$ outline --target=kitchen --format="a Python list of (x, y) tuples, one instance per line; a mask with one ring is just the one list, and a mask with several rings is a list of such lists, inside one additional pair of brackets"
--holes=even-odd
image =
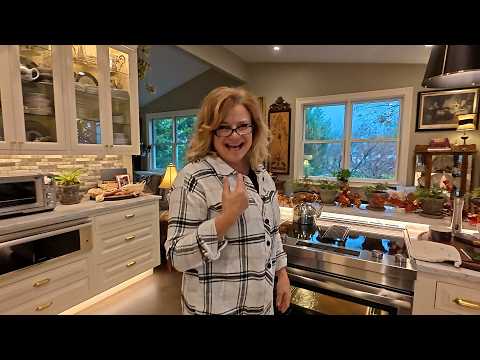
[[(318, 230), (308, 223), (294, 222), (294, 206), (319, 202), (315, 200), (290, 198), (292, 194), (310, 193), (319, 179), (335, 180), (328, 169), (314, 158), (308, 159), (305, 149), (316, 148), (334, 149), (344, 143), (342, 157), (325, 160), (349, 168), (348, 147), (355, 147), (347, 140), (353, 109), (347, 106), (341, 109), (345, 136), (341, 138), (314, 138), (304, 144), (301, 132), (305, 120), (302, 108), (327, 110), (331, 104), (398, 98), (401, 110), (396, 112), (400, 130), (390, 141), (398, 147), (393, 181), (380, 181), (391, 186), (389, 190), (412, 187), (422, 176), (413, 159), (421, 158), (414, 148), (446, 133), (417, 132), (417, 95), (425, 90), (421, 85), (431, 49), (422, 45), (395, 49), (385, 46), (382, 53), (383, 63), (377, 63), (365, 54), (372, 53), (372, 48), (357, 46), (358, 57), (342, 55), (342, 47), (325, 46), (310, 53), (310, 58), (297, 59), (298, 49), (279, 46), (278, 54), (268, 46), (216, 46), (180, 45), (172, 51), (197, 57), (197, 73), (192, 72), (183, 89), (201, 84), (243, 85), (263, 99), (265, 117), (276, 112), (267, 110), (281, 97), (290, 107), (287, 120), (290, 132), (286, 169), (274, 171), (280, 193), (287, 198), (281, 205), (281, 213), (284, 224), (284, 245), (289, 256), (289, 276), (295, 287), (292, 298), (303, 307), (310, 296), (313, 309), (320, 303), (330, 305), (318, 312), (378, 314), (384, 313), (447, 314), (476, 313), (479, 300), (479, 278), (475, 270), (414, 259), (412, 249), (418, 236), (429, 231), (429, 226), (448, 226), (451, 215), (426, 217), (389, 203), (380, 211), (360, 206), (323, 205), (321, 216), (314, 216)], [(132, 182), (136, 171), (162, 169), (162, 147), (148, 131), (156, 119), (187, 116), (175, 113), (199, 107), (200, 92), (188, 99), (177, 100), (177, 108), (162, 106), (176, 90), (158, 91), (158, 83), (150, 84), (158, 65), (154, 61), (144, 79), (137, 75), (137, 56), (145, 56), (134, 46), (54, 46), (37, 50), (23, 46), (1, 46), (0, 62), (11, 71), (1, 76), (1, 94), (4, 133), (0, 142), (2, 176), (34, 171), (55, 172), (83, 167), (89, 170), (81, 176), (81, 191), (85, 192), (108, 180), (102, 176), (112, 168), (125, 168)], [(86, 302), (83, 309), (98, 301), (110, 299), (147, 280), (161, 263), (160, 249), (161, 213), (165, 206), (157, 196), (147, 195), (125, 200), (97, 202), (86, 198), (80, 204), (56, 206), (53, 211), (0, 220), (2, 243), (39, 237), (32, 229), (49, 226), (52, 237), (70, 232), (79, 240), (71, 245), (74, 254), (4, 274), (0, 280), (1, 313), (62, 313), (74, 307), (72, 301)], [(380, 233), (380, 252), (367, 253), (343, 246), (359, 237), (371, 238)], [(334, 240), (334, 249), (316, 241), (314, 245), (297, 244), (299, 236)], [(467, 161), (466, 188), (478, 187), (476, 168)], [(163, 99), (150, 100), (141, 107), (142, 91), (155, 95), (155, 87)], [(332, 228), (338, 232), (327, 237), (321, 225), (347, 224), (348, 228)], [(49, 193), (50, 179), (36, 179), (36, 188)], [(366, 184), (360, 180), (369, 176), (352, 176), (349, 181), (353, 189)], [(181, 168), (180, 147), (168, 161)], [(463, 233), (475, 234), (475, 226), (463, 221)], [(38, 84), (31, 90), (33, 78), (41, 78), (50, 85)], [(469, 131), (469, 144), (478, 142), (478, 134)], [(458, 141), (458, 132), (450, 131), (447, 135), (453, 143)], [(34, 95), (26, 101), (21, 94), (28, 92)], [(399, 244), (399, 253), (391, 253), (394, 244)], [(41, 89), (53, 85), (54, 93)], [(369, 274), (376, 281), (365, 284)], [(40, 291), (41, 302), (31, 288)], [(320, 288), (324, 289), (323, 299), (317, 295)], [(39, 115), (49, 118), (39, 124)], [(50, 298), (56, 292), (59, 303)], [(27, 70), (17, 71), (21, 63)], [(53, 76), (48, 71), (48, 63), (53, 70)]]

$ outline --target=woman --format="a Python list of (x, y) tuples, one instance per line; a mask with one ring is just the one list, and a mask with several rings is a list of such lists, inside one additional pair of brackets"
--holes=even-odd
[[(211, 91), (204, 100), (198, 115), (198, 123), (187, 153), (188, 164), (182, 169), (175, 180), (169, 202), (169, 221), (167, 239), (165, 245), (167, 256), (174, 268), (183, 273), (182, 288), (182, 306), (184, 314), (273, 314), (274, 306), (281, 312), (285, 312), (290, 305), (290, 286), (286, 270), (287, 261), (279, 233), (279, 207), (277, 202), (275, 184), (261, 164), (266, 159), (269, 130), (262, 118), (257, 100), (247, 91), (237, 88), (220, 87)], [(277, 277), (275, 305), (273, 297), (273, 287), (275, 275)]]

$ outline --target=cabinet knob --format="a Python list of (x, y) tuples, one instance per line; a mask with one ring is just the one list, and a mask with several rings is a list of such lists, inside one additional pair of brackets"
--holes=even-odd
[(135, 214), (126, 214), (125, 217), (127, 219), (129, 219), (135, 217)]
[(50, 301), (49, 303), (37, 306), (35, 310), (37, 311), (41, 311), (46, 309), (50, 307), (53, 303), (53, 301)]
[(136, 261), (132, 261), (128, 263), (127, 262), (126, 267), (130, 267), (136, 264)]
[(132, 240), (136, 238), (136, 235), (130, 235), (132, 236), (128, 236), (124, 239), (127, 241), (128, 241)]
[(34, 287), (39, 287), (46, 284), (50, 282), (50, 279), (48, 278), (41, 280), (34, 283), (33, 286)]

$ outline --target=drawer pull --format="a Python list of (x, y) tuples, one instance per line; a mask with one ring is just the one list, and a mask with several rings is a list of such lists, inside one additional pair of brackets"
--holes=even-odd
[(130, 267), (136, 264), (136, 261), (132, 261), (128, 263), (127, 262), (126, 267)]
[(129, 219), (135, 217), (135, 214), (126, 214), (125, 217), (127, 219)]
[(48, 278), (41, 280), (34, 283), (33, 286), (34, 287), (39, 287), (46, 284), (50, 282), (50, 279)]
[(136, 235), (130, 235), (132, 236), (128, 236), (124, 239), (127, 241), (129, 241), (135, 239)]
[(46, 309), (50, 307), (53, 303), (53, 301), (50, 301), (49, 303), (37, 306), (35, 310), (37, 311), (41, 311)]
[(457, 298), (453, 300), (455, 303), (461, 306), (470, 308), (480, 310), (480, 303), (478, 303), (462, 299), (463, 298)]

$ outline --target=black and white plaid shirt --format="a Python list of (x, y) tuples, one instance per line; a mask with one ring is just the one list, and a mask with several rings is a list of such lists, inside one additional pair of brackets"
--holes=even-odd
[(183, 273), (182, 290), (182, 306), (184, 314), (273, 314), (273, 285), (275, 272), (287, 265), (287, 259), (280, 239), (279, 228), (280, 214), (275, 185), (270, 175), (261, 167), (255, 171), (259, 186), (258, 194), (248, 175), (244, 179), (249, 200), (249, 207), (226, 232), (223, 238), (217, 237), (214, 219), (222, 210), (223, 177), (235, 178), (238, 173), (219, 157), (208, 155), (203, 159), (187, 165), (180, 171), (173, 185), (169, 203), (169, 218), (167, 239), (165, 245), (167, 256), (171, 261), (174, 268)]

